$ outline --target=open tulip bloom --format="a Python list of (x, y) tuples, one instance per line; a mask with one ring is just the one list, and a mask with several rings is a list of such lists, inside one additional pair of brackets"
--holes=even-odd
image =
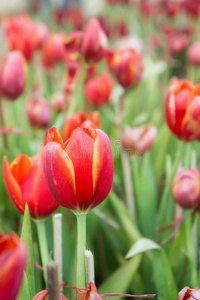
[(73, 211), (77, 216), (77, 228), (78, 232), (77, 237), (77, 287), (81, 288), (85, 287), (85, 277), (84, 255), (86, 239), (86, 215), (88, 211), (101, 203), (108, 195), (112, 186), (114, 167), (112, 154), (108, 136), (101, 129), (85, 128), (79, 128), (75, 129), (71, 137), (64, 143), (56, 127), (48, 130), (46, 137), (45, 146), (42, 152), (42, 163), (47, 182), (51, 192), (57, 202), (61, 205)]

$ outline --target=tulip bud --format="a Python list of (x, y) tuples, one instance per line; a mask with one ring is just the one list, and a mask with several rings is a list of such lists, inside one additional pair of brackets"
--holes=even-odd
[(65, 52), (64, 43), (65, 38), (63, 34), (57, 33), (55, 34), (53, 34), (50, 36), (48, 38), (45, 42), (42, 48), (42, 52), (41, 53), (42, 57), (42, 61), (45, 67), (53, 67), (59, 62), (63, 61), (64, 59)]
[(25, 87), (26, 79), (26, 62), (22, 54), (18, 51), (11, 51), (4, 58), (0, 68), (0, 93), (4, 96), (10, 100), (14, 100), (18, 98), (23, 92)]
[(51, 214), (58, 208), (58, 204), (54, 199), (50, 192), (45, 179), (39, 155), (32, 159), (25, 155), (20, 155), (11, 163), (10, 167), (7, 158), (8, 157), (4, 157), (3, 164), (3, 175), (6, 187), (9, 195), (13, 203), (17, 209), (20, 213), (24, 214), (25, 206), (26, 202), (28, 204), (31, 217), (34, 219), (42, 219), (47, 217)]
[(188, 60), (192, 65), (196, 66), (200, 66), (200, 41), (197, 41), (193, 43), (190, 47), (188, 51), (188, 56), (187, 54)]
[(58, 113), (64, 111), (64, 110), (66, 106), (66, 98), (64, 94), (65, 93), (59, 92), (57, 93), (55, 93), (52, 98), (51, 103), (52, 107), (54, 110), (54, 111)]
[(182, 33), (176, 33), (174, 32), (171, 36), (170, 34), (168, 41), (169, 45), (169, 49), (171, 53), (176, 54), (181, 52), (185, 50), (189, 43), (189, 38), (188, 34)]
[(48, 138), (47, 143), (42, 152), (42, 162), (45, 175), (52, 194), (58, 203), (71, 210), (76, 214), (82, 213), (86, 213), (91, 209), (100, 204), (108, 195), (112, 185), (114, 168), (113, 159), (108, 136), (101, 130), (89, 128), (79, 128), (75, 129), (70, 139), (64, 144), (61, 140), (60, 135), (56, 128), (50, 128), (47, 133)]
[(107, 63), (110, 70), (115, 76), (119, 84), (124, 88), (128, 88), (132, 86), (137, 86), (140, 81), (141, 80), (143, 67), (141, 57), (139, 53), (137, 52), (132, 49), (130, 50), (124, 50), (117, 52), (116, 53), (112, 51), (108, 53), (107, 58)]
[(200, 299), (200, 289), (191, 288), (186, 286), (187, 287), (185, 287), (179, 292), (178, 296), (178, 300), (196, 300)]
[(189, 141), (200, 139), (200, 121), (199, 117), (200, 107), (200, 85), (195, 86), (187, 80), (178, 80), (177, 78), (173, 78), (171, 82), (167, 96), (165, 102), (165, 114), (167, 123), (172, 133), (182, 140)]
[(143, 125), (133, 128), (128, 127), (127, 125), (121, 139), (123, 148), (125, 150), (129, 152), (127, 153), (139, 155), (143, 154), (151, 148), (157, 135), (157, 129), (155, 126), (149, 125)]
[(84, 61), (89, 62), (96, 62), (102, 59), (105, 54), (105, 49), (107, 46), (107, 38), (105, 34), (101, 28), (99, 23), (97, 19), (94, 18), (89, 21), (85, 30), (85, 32), (74, 32), (67, 37), (65, 41), (65, 47), (68, 53), (73, 57), (77, 57), (77, 58), (81, 57)]
[(85, 84), (84, 90), (85, 96), (88, 101), (94, 105), (99, 106), (101, 106), (107, 104), (109, 101), (110, 95), (112, 91), (113, 85), (112, 79), (108, 73), (104, 72), (98, 77), (89, 79)]
[(200, 204), (200, 176), (199, 172), (195, 169), (180, 169), (182, 170), (178, 171), (172, 183), (172, 193), (175, 200), (183, 209), (190, 209), (194, 208), (198, 205)]
[(84, 128), (91, 127), (95, 129), (101, 128), (100, 127), (100, 117), (99, 112), (95, 111), (89, 114), (84, 113), (86, 112), (80, 111), (75, 114), (68, 117), (64, 122), (62, 130), (62, 136), (64, 141), (65, 141), (70, 138), (70, 137), (75, 129), (78, 127)]
[(51, 113), (49, 104), (47, 103), (45, 99), (41, 98), (29, 98), (26, 104), (26, 111), (28, 119), (29, 122), (32, 127), (43, 128), (47, 127), (49, 124), (51, 120)]
[(20, 242), (18, 236), (14, 233), (12, 233), (8, 236), (1, 232), (0, 233), (0, 267), (1, 265), (0, 272), (0, 299), (12, 300), (16, 299), (22, 282), (23, 276), (25, 270), (27, 258), (27, 253), (25, 244)]
[[(35, 295), (33, 299), (31, 300), (44, 300), (48, 299), (48, 290), (43, 290), (41, 291)], [(59, 300), (70, 300), (64, 296), (62, 292), (60, 292)]]

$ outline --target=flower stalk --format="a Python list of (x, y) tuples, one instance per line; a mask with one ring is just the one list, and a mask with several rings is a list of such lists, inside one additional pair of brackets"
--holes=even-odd
[(47, 241), (46, 234), (45, 225), (44, 221), (37, 221), (36, 224), (38, 236), (40, 252), (42, 264), (43, 268), (44, 276), (45, 283), (47, 283), (47, 266), (49, 258), (48, 252)]

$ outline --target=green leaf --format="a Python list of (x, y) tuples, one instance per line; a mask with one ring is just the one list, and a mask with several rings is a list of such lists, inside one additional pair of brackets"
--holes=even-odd
[(109, 204), (111, 205), (116, 215), (121, 226), (130, 242), (133, 242), (141, 238), (141, 235), (137, 227), (131, 217), (125, 205), (112, 190), (111, 191), (108, 197)]
[(151, 240), (146, 238), (142, 238), (134, 243), (134, 244), (128, 252), (126, 256), (127, 259), (130, 258), (135, 255), (149, 250), (157, 249), (161, 249), (160, 246)]
[(175, 279), (172, 272), (170, 264), (164, 251), (160, 246), (151, 240), (149, 239), (143, 238), (139, 240), (131, 247), (125, 258), (129, 258), (133, 256), (146, 251), (153, 250), (153, 257), (152, 261), (153, 265), (153, 273), (156, 290), (160, 300), (162, 299), (165, 300), (173, 300), (177, 298), (177, 293), (178, 293), (175, 281)]
[(31, 299), (35, 294), (35, 283), (34, 268), (33, 249), (32, 238), (31, 223), (28, 205), (26, 204), (23, 222), (21, 236), (21, 241), (25, 242), (27, 249), (28, 254), (28, 258), (26, 270), (25, 272), (27, 277), (27, 284), (29, 288)]
[[(133, 282), (133, 278), (140, 264), (141, 259), (141, 255), (138, 255), (133, 258), (127, 262), (126, 262), (120, 267), (104, 282), (101, 285), (98, 289), (98, 293), (125, 293), (127, 292), (129, 287), (132, 283)], [(116, 299), (120, 300), (124, 297), (119, 297)]]
[(148, 152), (143, 158), (142, 164), (139, 169), (138, 163), (140, 163), (139, 159), (137, 158), (132, 161), (135, 192), (135, 199), (137, 215), (137, 221), (140, 229), (142, 233), (145, 237), (152, 238), (155, 236), (156, 218), (155, 219), (156, 214), (157, 204), (157, 189), (152, 166), (150, 160), (150, 156)]
[(20, 292), (17, 298), (17, 300), (22, 300), (26, 299), (27, 300), (31, 300), (32, 298), (31, 296), (30, 298), (30, 293), (29, 289), (28, 280), (26, 273), (24, 272), (23, 282), (22, 287), (21, 286)]

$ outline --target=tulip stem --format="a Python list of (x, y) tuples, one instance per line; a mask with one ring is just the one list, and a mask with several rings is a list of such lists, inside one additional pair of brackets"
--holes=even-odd
[(86, 214), (78, 214), (80, 215), (76, 215), (77, 219), (77, 267), (76, 280), (76, 284), (77, 288), (85, 288), (85, 259), (86, 239)]
[(123, 175), (124, 179), (125, 190), (126, 204), (128, 209), (131, 216), (132, 217), (135, 219), (135, 215), (134, 198), (133, 183), (131, 171), (130, 159), (128, 155), (129, 154), (124, 151), (122, 151), (122, 164), (124, 176)]
[(0, 94), (0, 124), (1, 122), (0, 126), (3, 132), (2, 131), (3, 142), (4, 148), (7, 149), (9, 148), (8, 145), (7, 133), (5, 132), (4, 131), (5, 127), (6, 129), (5, 119), (5, 115), (3, 105), (3, 100)]
[(47, 242), (46, 234), (45, 225), (44, 221), (37, 221), (36, 224), (38, 235), (39, 244), (41, 259), (43, 268), (44, 276), (45, 283), (47, 283), (47, 266), (49, 259), (48, 251)]

